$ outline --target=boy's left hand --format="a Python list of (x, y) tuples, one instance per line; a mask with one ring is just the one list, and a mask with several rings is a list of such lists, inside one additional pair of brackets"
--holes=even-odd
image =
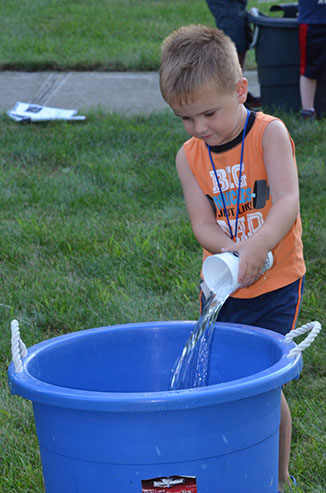
[(239, 252), (239, 265), (238, 280), (242, 288), (243, 287), (247, 287), (254, 283), (262, 274), (262, 269), (266, 259), (268, 252), (262, 242), (252, 236), (251, 238), (234, 244), (233, 250)]

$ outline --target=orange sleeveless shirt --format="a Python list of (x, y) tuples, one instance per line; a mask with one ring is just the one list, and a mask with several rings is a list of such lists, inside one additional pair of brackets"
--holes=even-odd
[[(277, 118), (258, 112), (253, 123), (245, 138), (241, 183), (237, 241), (243, 240), (253, 235), (263, 224), (272, 205), (269, 189), (268, 179), (263, 159), (262, 137), (266, 126)], [(255, 283), (246, 288), (238, 289), (232, 296), (238, 298), (252, 298), (287, 285), (295, 281), (304, 275), (305, 269), (301, 236), (302, 230), (300, 214), (287, 234), (273, 250), (273, 265), (271, 269), (263, 274)], [(220, 193), (212, 166), (209, 157), (207, 146), (202, 140), (193, 137), (184, 144), (184, 149), (188, 163), (201, 189), (211, 202), (216, 212), (216, 221), (223, 231), (230, 236)], [(218, 178), (225, 201), (231, 226), (234, 234), (236, 215), (240, 164), (241, 142), (230, 148), (226, 145), (217, 152), (211, 151)], [(203, 259), (213, 254), (203, 249)], [(295, 154), (294, 143), (290, 137), (294, 158)]]

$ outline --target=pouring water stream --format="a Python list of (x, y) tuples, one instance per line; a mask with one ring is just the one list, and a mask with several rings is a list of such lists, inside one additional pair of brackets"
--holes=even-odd
[[(176, 390), (197, 387), (207, 386), (209, 362), (210, 348), (216, 320), (223, 305), (229, 296), (239, 287), (238, 280), (238, 256), (236, 252), (225, 252), (225, 253), (214, 255), (207, 258), (203, 265), (203, 273), (204, 279), (211, 292), (203, 312), (198, 320), (192, 333), (191, 334), (173, 371), (169, 389)], [(273, 255), (269, 252), (262, 270), (262, 273), (271, 267), (273, 262)]]

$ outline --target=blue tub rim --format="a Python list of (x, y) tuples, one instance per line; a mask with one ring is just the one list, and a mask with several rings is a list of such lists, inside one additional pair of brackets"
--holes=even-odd
[(28, 364), (41, 351), (50, 345), (57, 345), (64, 341), (68, 341), (77, 337), (84, 337), (104, 331), (131, 328), (154, 328), (165, 327), (177, 324), (184, 326), (193, 327), (196, 321), (175, 320), (171, 321), (143, 322), (105, 326), (78, 331), (62, 335), (43, 341), (28, 348), (27, 356), (22, 360), (23, 366), (23, 372), (16, 373), (13, 362), (10, 363), (8, 370), (9, 387), (12, 394), (16, 394), (37, 403), (59, 407), (88, 411), (111, 412), (154, 412), (197, 408), (230, 402), (258, 395), (281, 387), (287, 382), (298, 377), (303, 366), (303, 361), (301, 353), (292, 358), (287, 358), (288, 353), (297, 345), (293, 342), (284, 343), (284, 336), (276, 332), (269, 330), (242, 324), (216, 323), (219, 326), (238, 331), (258, 334), (262, 337), (271, 338), (280, 347), (282, 356), (275, 364), (264, 370), (249, 376), (223, 383), (215, 384), (204, 387), (171, 391), (133, 392), (104, 392), (76, 389), (49, 384), (38, 379), (29, 373)]

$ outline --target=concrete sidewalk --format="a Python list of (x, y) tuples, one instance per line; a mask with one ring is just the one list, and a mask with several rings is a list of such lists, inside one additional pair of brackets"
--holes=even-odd
[[(157, 72), (29, 72), (0, 71), (0, 111), (5, 112), (13, 107), (17, 101), (77, 110), (81, 114), (92, 108), (101, 108), (105, 110), (123, 113), (148, 113), (168, 108), (160, 93), (159, 84), (159, 76)], [(255, 96), (259, 96), (260, 92), (256, 71), (244, 72), (249, 82), (249, 89)]]

